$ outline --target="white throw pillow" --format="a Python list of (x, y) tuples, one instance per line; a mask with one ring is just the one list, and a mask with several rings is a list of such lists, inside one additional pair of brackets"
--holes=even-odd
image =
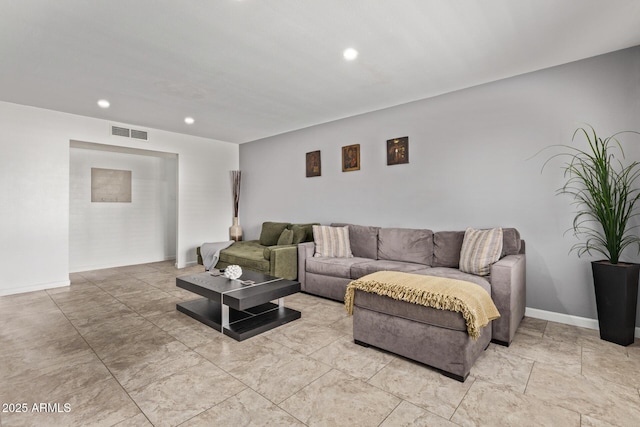
[(353, 257), (350, 246), (349, 233), (348, 226), (341, 227), (321, 226), (313, 225), (313, 233), (315, 245), (315, 250), (314, 257), (336, 257), (349, 258)]
[(467, 228), (464, 237), (461, 252), (459, 268), (461, 271), (481, 276), (486, 276), (490, 274), (491, 265), (499, 260), (502, 252), (503, 244), (503, 233), (502, 228), (497, 228), (485, 230), (478, 230), (471, 228)]

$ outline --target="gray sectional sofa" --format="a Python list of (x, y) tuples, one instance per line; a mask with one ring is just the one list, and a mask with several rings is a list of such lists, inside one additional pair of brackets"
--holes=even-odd
[(491, 341), (508, 346), (511, 342), (525, 311), (525, 248), (518, 231), (512, 228), (503, 228), (503, 249), (501, 259), (491, 266), (490, 275), (483, 277), (461, 272), (458, 268), (465, 231), (448, 231), (434, 232), (428, 229), (385, 228), (350, 224), (334, 223), (333, 226), (348, 226), (350, 244), (353, 258), (314, 257), (315, 247), (313, 242), (303, 243), (298, 246), (298, 279), (304, 292), (343, 302), (347, 285), (353, 280), (374, 272), (386, 270), (452, 278), (476, 283), (488, 291), (501, 316), (485, 327), (477, 341), (471, 340), (467, 334), (465, 321), (460, 313), (434, 309), (356, 290), (354, 312), (354, 340), (359, 343), (373, 345), (440, 369), (446, 374), (462, 381), (466, 378), (473, 363)]

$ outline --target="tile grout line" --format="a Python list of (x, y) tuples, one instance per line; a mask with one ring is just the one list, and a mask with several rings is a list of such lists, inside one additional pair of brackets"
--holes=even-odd
[(533, 361), (532, 367), (526, 382), (525, 387), (523, 393), (523, 395), (526, 395), (527, 388), (529, 387), (529, 383), (531, 379), (532, 374), (535, 367), (536, 363), (538, 363), (537, 361)]
[[(113, 373), (105, 363), (102, 358), (98, 355), (93, 347), (88, 343), (84, 337), (62, 309), (52, 297), (49, 293), (46, 293), (60, 311), (65, 317), (69, 323), (76, 331), (76, 332), (82, 339), (88, 347), (89, 347), (96, 357), (109, 373), (114, 380), (122, 390), (133, 403), (145, 417), (151, 425), (154, 425), (149, 419), (144, 411), (140, 408), (138, 404), (131, 396), (128, 392), (118, 380)], [(92, 283), (95, 285), (95, 283), (91, 282)], [(133, 417), (129, 417), (128, 419)]]
[(405, 401), (402, 399), (400, 399), (400, 400), (396, 406), (383, 418), (379, 424), (378, 422), (378, 427), (380, 427), (397, 408)]
[[(303, 423), (305, 426), (309, 424), (305, 422), (296, 417), (295, 415), (291, 414), (283, 408), (280, 405), (288, 400), (298, 393), (302, 391), (318, 381), (322, 378), (330, 373), (334, 368), (328, 365), (325, 365), (332, 369), (330, 369), (321, 375), (317, 378), (300, 388), (284, 399), (280, 403), (276, 403), (267, 398), (270, 401), (280, 409), (288, 413), (296, 419)], [(324, 365), (324, 363), (320, 362), (321, 363)]]
[[(304, 422), (283, 408), (277, 403), (268, 397), (264, 395), (257, 390), (247, 384), (241, 379), (237, 377), (230, 372), (209, 359), (205, 356), (201, 354), (195, 349), (189, 349), (211, 363), (226, 374), (243, 384), (246, 388), (224, 400), (223, 402), (227, 400), (232, 397), (236, 396), (242, 392), (248, 389), (256, 393), (265, 399), (269, 402), (274, 406), (288, 414), (305, 425), (309, 425)], [(281, 403), (287, 400), (297, 393), (302, 390), (311, 383), (309, 383), (293, 393), (282, 401)], [(271, 341), (303, 356), (307, 356), (298, 351), (285, 346), (272, 340)], [(322, 375), (312, 382), (314, 382), (332, 370), (329, 370), (328, 372)], [(206, 410), (208, 410), (222, 403), (222, 402), (217, 403), (219, 404), (214, 405), (210, 408)], [(269, 338), (265, 337), (267, 339)]]
[(462, 403), (469, 393), (470, 391), (479, 379), (475, 377), (471, 377), (473, 378), (473, 382), (465, 392), (464, 394), (456, 406), (456, 407), (451, 415), (447, 420), (450, 421), (455, 415), (455, 414), (458, 410), (462, 404)]
[(203, 414), (227, 401), (248, 389), (252, 389), (250, 387), (245, 384), (246, 388), (234, 394), (215, 404), (203, 410), (199, 413), (179, 423), (177, 426), (178, 427)]

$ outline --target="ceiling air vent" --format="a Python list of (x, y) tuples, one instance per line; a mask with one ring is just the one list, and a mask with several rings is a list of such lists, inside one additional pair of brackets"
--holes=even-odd
[(119, 126), (111, 125), (111, 135), (141, 140), (148, 141), (148, 131), (132, 129), (127, 128)]
[(147, 131), (137, 130), (131, 129), (131, 138), (143, 140), (148, 140), (148, 133)]
[(111, 126), (111, 134), (115, 136), (128, 137), (126, 138), (130, 137), (130, 130), (126, 128), (115, 126)]

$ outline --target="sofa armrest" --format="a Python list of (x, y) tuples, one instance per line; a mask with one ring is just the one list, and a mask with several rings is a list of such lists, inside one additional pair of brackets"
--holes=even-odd
[(298, 264), (297, 260), (298, 254), (297, 245), (282, 245), (280, 246), (271, 246), (270, 249), (269, 261), (270, 267), (270, 276), (280, 277), (289, 280), (296, 280), (298, 271)]
[(296, 248), (296, 252), (297, 250), (297, 245), (293, 244), (289, 245), (281, 245), (263, 246), (263, 256), (265, 260), (271, 260), (271, 253), (275, 250), (276, 250), (287, 247), (288, 248)]
[(501, 344), (509, 346), (524, 315), (526, 303), (526, 264), (525, 253), (514, 255), (508, 255), (492, 265), (490, 274), (491, 282), (491, 296), (502, 317), (493, 321), (492, 330), (492, 340)]
[(315, 242), (306, 242), (298, 245), (298, 280), (301, 284), (301, 290), (305, 292), (306, 286), (305, 287), (306, 278), (306, 259), (312, 257), (315, 252)]

